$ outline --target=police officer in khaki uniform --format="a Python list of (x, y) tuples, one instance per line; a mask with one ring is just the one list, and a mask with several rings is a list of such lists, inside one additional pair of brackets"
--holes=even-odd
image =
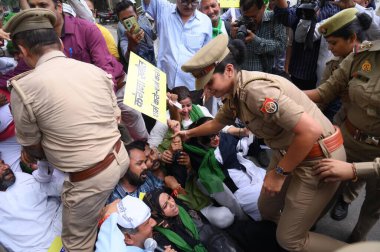
[[(349, 164), (332, 160), (325, 160), (316, 166), (315, 175), (326, 181), (337, 181), (351, 174), (355, 183), (360, 178), (358, 182), (365, 179), (366, 187), (366, 194), (358, 221), (348, 240), (350, 242), (364, 241), (368, 233), (380, 217), (380, 181), (378, 177), (368, 175), (378, 171), (378, 161), (374, 159), (380, 156), (380, 73), (378, 67), (380, 63), (380, 41), (370, 42), (366, 41), (354, 48), (354, 52), (348, 55), (334, 72), (331, 77), (322, 84), (315, 90), (311, 90), (306, 92), (313, 101), (326, 104), (342, 95), (346, 97), (343, 105), (345, 117), (341, 127), (348, 162), (366, 162), (362, 164), (358, 163)], [(327, 38), (337, 33), (341, 33), (341, 29), (347, 26), (351, 19), (343, 12), (332, 17), (320, 26), (319, 30)], [(344, 188), (343, 199), (346, 203), (350, 203), (357, 195), (355, 184)]]
[(4, 30), (10, 33), (14, 45), (19, 49), (26, 63), (35, 69), (11, 79), (11, 102), (18, 141), (24, 147), (28, 154), (39, 160), (47, 160), (58, 169), (69, 174), (65, 181), (62, 194), (63, 208), (63, 227), (62, 236), (63, 244), (67, 251), (93, 251), (97, 229), (97, 220), (99, 213), (116, 184), (126, 171), (129, 164), (129, 156), (120, 141), (120, 134), (117, 127), (117, 118), (120, 114), (113, 88), (112, 77), (99, 68), (89, 64), (66, 58), (62, 51), (62, 45), (53, 28), (56, 19), (54, 13), (45, 9), (28, 9), (17, 14), (8, 22)]
[(225, 97), (224, 105), (217, 115), (215, 119), (199, 127), (178, 133), (184, 138), (215, 134), (226, 125), (233, 124), (236, 118), (240, 118), (255, 135), (264, 139), (267, 145), (272, 148), (274, 152), (264, 183), (259, 202), (259, 208), (263, 218), (277, 222), (277, 240), (282, 247), (290, 251), (331, 251), (344, 245), (344, 243), (319, 234), (308, 232), (317, 219), (325, 206), (330, 201), (340, 183), (319, 183), (319, 180), (311, 175), (312, 171), (311, 167), (324, 157), (330, 157), (345, 161), (345, 155), (342, 138), (339, 129), (335, 128), (310, 99), (306, 95), (287, 80), (279, 76), (258, 72), (241, 71), (239, 66), (244, 60), (245, 45), (240, 41), (234, 39), (227, 48), (228, 38), (224, 35), (219, 35), (202, 49), (189, 61), (182, 66), (183, 70), (192, 73), (197, 79), (197, 88), (206, 87), (215, 97)]

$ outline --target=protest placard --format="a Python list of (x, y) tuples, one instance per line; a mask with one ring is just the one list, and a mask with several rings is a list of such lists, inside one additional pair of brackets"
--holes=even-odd
[(223, 8), (239, 8), (240, 4), (239, 6), (239, 0), (220, 0), (220, 7)]
[(132, 52), (131, 51), (128, 70), (127, 83), (125, 86), (124, 104), (129, 106), (165, 124), (166, 124), (166, 74), (142, 58)]

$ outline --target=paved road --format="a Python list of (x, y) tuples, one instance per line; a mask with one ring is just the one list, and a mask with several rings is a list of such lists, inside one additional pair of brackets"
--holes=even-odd
[[(340, 221), (335, 221), (330, 217), (329, 213), (325, 216), (318, 222), (316, 232), (326, 234), (340, 240), (345, 241), (349, 236), (357, 221), (360, 211), (361, 206), (364, 199), (365, 191), (363, 189), (360, 195), (351, 205), (350, 204), (348, 217), (344, 220)], [(380, 241), (380, 222), (378, 221), (371, 231), (368, 236), (368, 240), (376, 240)]]
[[(355, 225), (360, 212), (360, 208), (364, 199), (364, 189), (358, 199), (353, 202), (349, 209), (349, 213), (348, 217), (344, 220), (339, 222), (334, 220), (330, 217), (329, 213), (320, 220), (317, 225), (316, 232), (325, 234), (336, 238), (337, 239), (344, 241), (347, 239)], [(368, 235), (368, 240), (376, 240), (380, 241), (380, 222), (378, 222)], [(116, 24), (110, 24), (105, 26), (112, 32), (116, 42), (117, 40)]]

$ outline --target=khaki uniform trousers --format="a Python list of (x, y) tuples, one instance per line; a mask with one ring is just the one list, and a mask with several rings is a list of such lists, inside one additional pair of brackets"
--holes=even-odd
[[(362, 205), (358, 221), (351, 235), (350, 239), (354, 242), (366, 240), (366, 236), (379, 219), (380, 215), (380, 180), (377, 176), (373, 176), (366, 178), (362, 178), (355, 182), (348, 182), (343, 188), (343, 198), (345, 202), (350, 203), (357, 198), (361, 189), (365, 185), (366, 190), (365, 199)], [(341, 128), (344, 140), (344, 144), (347, 155), (347, 160), (350, 162), (367, 162), (372, 161), (379, 156), (380, 151), (380, 147), (371, 145), (355, 140), (347, 131), (343, 124)]]
[[(318, 159), (311, 161), (303, 161), (293, 170), (292, 174), (287, 177), (281, 190), (276, 196), (272, 197), (262, 192), (259, 198), (259, 209), (263, 219), (276, 222), (278, 225), (276, 234), (278, 243), (285, 249), (289, 251), (308, 251), (317, 252), (332, 251), (347, 244), (326, 236), (309, 231), (333, 196), (338, 188), (340, 183), (328, 183), (320, 182), (317, 177), (312, 175), (312, 168)], [(275, 168), (282, 157), (279, 151), (274, 151), (268, 170), (269, 171)], [(330, 154), (332, 158), (345, 161), (346, 159), (344, 148), (343, 146)]]
[(108, 168), (95, 176), (86, 180), (78, 182), (70, 182), (68, 177), (64, 182), (62, 197), (63, 207), (62, 228), (62, 241), (66, 251), (72, 252), (73, 251), (94, 251), (94, 246), (96, 241), (98, 220), (100, 212), (114, 188), (120, 179), (126, 172), (129, 165), (129, 157), (122, 143), (119, 153), (114, 150), (115, 160), (110, 164)]

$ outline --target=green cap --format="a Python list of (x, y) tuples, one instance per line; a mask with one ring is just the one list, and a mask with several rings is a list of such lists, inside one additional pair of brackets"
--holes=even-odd
[(227, 46), (228, 44), (228, 35), (220, 34), (203, 47), (188, 61), (182, 65), (182, 71), (191, 73), (196, 79), (196, 89), (202, 89), (210, 80), (217, 64), (221, 62), (228, 54), (230, 52)]
[(51, 11), (46, 9), (40, 8), (30, 8), (32, 9), (27, 9), (20, 12), (15, 15), (8, 21), (4, 27), (4, 31), (9, 32), (12, 38), (16, 34), (24, 31), (40, 29), (46, 29), (53, 28), (56, 21), (56, 15)]
[(329, 36), (333, 33), (340, 29), (349, 24), (356, 19), (356, 13), (359, 11), (355, 8), (349, 8), (339, 12), (333, 16), (327, 19), (321, 24), (319, 28), (319, 32), (325, 37)]

